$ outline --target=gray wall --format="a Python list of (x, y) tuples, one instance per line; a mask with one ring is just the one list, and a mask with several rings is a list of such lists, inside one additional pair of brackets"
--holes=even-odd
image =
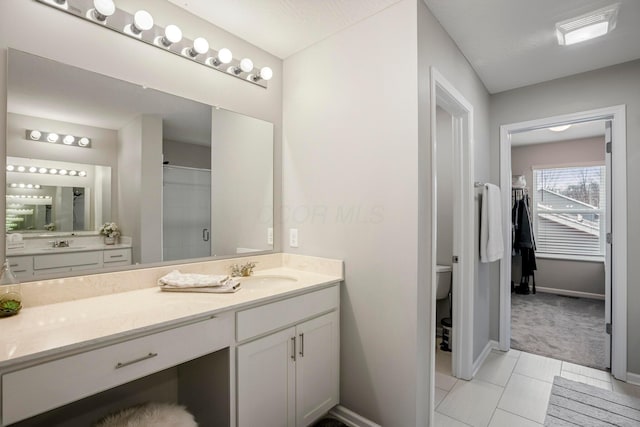
[[(430, 297), (431, 275), (430, 195), (431, 191), (429, 65), (435, 65), (475, 106), (476, 176), (489, 178), (488, 135), (488, 94), (470, 66), (421, 0), (405, 0), (300, 52), (285, 60), (283, 176), (283, 232), (287, 237), (289, 228), (298, 228), (300, 248), (284, 248), (291, 252), (343, 258), (346, 266), (341, 309), (341, 403), (377, 423), (397, 426), (424, 425), (428, 410), (427, 396), (429, 359), (432, 348), (428, 340), (433, 323)], [(480, 266), (477, 296), (481, 305), (477, 309), (478, 346), (483, 348), (489, 338), (488, 269)], [(388, 58), (389, 51), (402, 60), (402, 66)], [(362, 64), (375, 64), (363, 72)]]
[(203, 169), (211, 169), (211, 150), (210, 146), (188, 143), (164, 139), (162, 152), (163, 154), (163, 161), (168, 161), (170, 166), (179, 166)]
[[(0, 97), (6, 97), (6, 48), (11, 47), (113, 77), (205, 103), (218, 106), (275, 123), (275, 194), (276, 206), (280, 206), (281, 188), (280, 161), (282, 106), (282, 61), (239, 38), (203, 20), (168, 2), (153, 2), (152, 14), (159, 25), (178, 23), (185, 31), (185, 36), (192, 38), (200, 35), (207, 38), (213, 46), (228, 46), (237, 58), (250, 56), (258, 66), (270, 66), (275, 72), (267, 90), (183, 59), (119, 34), (34, 1), (14, 0), (2, 0), (0, 4)], [(117, 7), (133, 12), (140, 6), (140, 2), (132, 0), (118, 0)], [(0, 101), (0, 135), (6, 135), (6, 104)], [(280, 234), (275, 232), (276, 248), (280, 250)], [(276, 224), (279, 224), (280, 209), (276, 209)], [(0, 144), (0, 156), (4, 155), (5, 144)], [(0, 174), (0, 185), (4, 186), (4, 174)], [(4, 209), (2, 204), (0, 211), (4, 219)], [(0, 250), (4, 251), (4, 245), (0, 245)]]
[[(512, 175), (525, 175), (528, 187), (533, 190), (534, 186), (532, 167), (547, 166), (569, 165), (584, 162), (604, 162), (604, 137), (599, 137), (588, 138), (540, 144), (512, 147)], [(604, 262), (551, 259), (538, 257), (537, 262), (536, 280), (537, 286), (555, 289), (590, 293), (604, 296), (605, 290), (605, 281)], [(520, 276), (520, 257), (513, 257), (512, 279), (518, 283)]]
[[(640, 255), (640, 240), (632, 236), (640, 236), (640, 222), (634, 220), (640, 210), (640, 194), (635, 190), (640, 179), (640, 170), (637, 166), (640, 161), (640, 117), (640, 60), (627, 63), (494, 95), (491, 101), (491, 151), (493, 159), (493, 177), (497, 180), (499, 172), (499, 125), (623, 104), (626, 104), (627, 143), (628, 233), (628, 265), (627, 272), (629, 281), (627, 285), (628, 295), (628, 364), (627, 371), (640, 374), (640, 358), (636, 357), (640, 350), (640, 330), (633, 325), (640, 325), (640, 311), (637, 307), (640, 300), (640, 287), (635, 286), (634, 278), (640, 277), (640, 264), (636, 262)], [(492, 329), (496, 335), (499, 328), (499, 313), (497, 309), (492, 319)], [(491, 296), (496, 306), (499, 302), (499, 294), (497, 289)]]

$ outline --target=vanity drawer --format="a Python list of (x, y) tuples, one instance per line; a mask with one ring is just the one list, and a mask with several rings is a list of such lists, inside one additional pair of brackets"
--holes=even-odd
[(11, 271), (19, 278), (33, 275), (33, 256), (19, 256), (17, 257), (10, 257), (8, 258)]
[(48, 362), (2, 375), (2, 425), (7, 425), (142, 377), (193, 359), (229, 346), (233, 338), (233, 315), (227, 314), (215, 318), (153, 334), (128, 341)]
[(70, 267), (86, 265), (102, 265), (102, 251), (90, 251), (88, 252), (73, 252), (34, 256), (34, 269), (36, 270), (53, 268)]
[(332, 287), (265, 305), (237, 312), (236, 325), (236, 337), (239, 342), (298, 322), (303, 319), (313, 317), (319, 314), (338, 308), (339, 304), (339, 286)]
[(124, 248), (126, 249), (105, 250), (103, 256), (103, 262), (105, 263), (118, 262), (122, 263), (123, 262), (131, 263), (131, 248)]

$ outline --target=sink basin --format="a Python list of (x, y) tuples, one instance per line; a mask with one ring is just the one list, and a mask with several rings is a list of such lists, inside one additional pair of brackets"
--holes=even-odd
[(289, 285), (297, 282), (297, 278), (292, 276), (282, 275), (254, 275), (256, 276), (243, 277), (239, 278), (242, 285), (240, 289), (247, 289), (258, 288), (264, 286), (270, 286)]

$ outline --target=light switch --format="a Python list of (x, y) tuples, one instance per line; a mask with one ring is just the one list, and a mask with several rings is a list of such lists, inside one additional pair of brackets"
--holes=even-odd
[(292, 228), (290, 229), (289, 242), (289, 246), (293, 248), (297, 248), (298, 246), (298, 229), (296, 228)]
[(270, 226), (267, 230), (267, 244), (272, 245), (273, 245), (273, 228), (271, 227)]

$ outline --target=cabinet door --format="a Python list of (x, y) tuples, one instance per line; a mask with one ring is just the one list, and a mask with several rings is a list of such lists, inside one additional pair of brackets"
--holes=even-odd
[(237, 347), (237, 427), (293, 427), (295, 422), (295, 328), (290, 328)]
[(298, 427), (308, 426), (316, 420), (339, 402), (339, 313), (335, 311), (300, 324), (296, 327), (297, 341), (296, 384), (296, 423)]

